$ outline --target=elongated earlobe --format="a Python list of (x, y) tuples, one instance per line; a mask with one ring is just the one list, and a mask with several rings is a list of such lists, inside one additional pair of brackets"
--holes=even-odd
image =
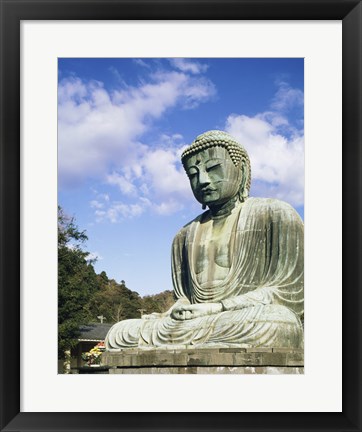
[(244, 202), (248, 197), (247, 178), (248, 180), (249, 175), (248, 164), (247, 164), (245, 159), (242, 159), (241, 164), (242, 164), (241, 168), (242, 174), (242, 178), (241, 185), (239, 191), (239, 198), (241, 202)]

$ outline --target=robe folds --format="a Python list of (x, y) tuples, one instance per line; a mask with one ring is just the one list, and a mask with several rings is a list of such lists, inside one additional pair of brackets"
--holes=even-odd
[(110, 350), (131, 347), (174, 347), (184, 346), (207, 347), (218, 346), (231, 347), (272, 347), (303, 348), (303, 329), (300, 319), (304, 312), (304, 236), (303, 223), (297, 213), (289, 204), (275, 199), (249, 198), (243, 203), (239, 203), (235, 209), (238, 213), (229, 244), (231, 260), (230, 270), (224, 280), (207, 286), (200, 285), (195, 270), (195, 239), (208, 211), (198, 217), (181, 229), (174, 239), (172, 247), (172, 279), (178, 304), (222, 303), (222, 312), (187, 320), (174, 320), (169, 313), (151, 315), (144, 319), (136, 319), (121, 321), (111, 328), (106, 338), (106, 348)]

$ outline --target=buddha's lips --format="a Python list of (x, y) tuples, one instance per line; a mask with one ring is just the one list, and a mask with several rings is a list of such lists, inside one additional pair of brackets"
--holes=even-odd
[(201, 190), (202, 193), (206, 193), (215, 192), (216, 190), (217, 189), (206, 188)]

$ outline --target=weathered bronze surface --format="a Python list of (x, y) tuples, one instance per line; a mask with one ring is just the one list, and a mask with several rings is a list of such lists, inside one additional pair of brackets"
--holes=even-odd
[(174, 349), (178, 347), (239, 347), (294, 348), (299, 349), (303, 347), (303, 329), (300, 319), (303, 313), (304, 301), (303, 223), (296, 211), (288, 204), (279, 200), (248, 197), (251, 179), (250, 162), (246, 150), (229, 135), (220, 131), (209, 131), (199, 136), (183, 153), (182, 161), (196, 199), (208, 210), (182, 228), (174, 239), (172, 247), (172, 273), (174, 289), (178, 300), (170, 310), (163, 314), (151, 314), (139, 319), (121, 321), (112, 327), (106, 338), (106, 348), (110, 351), (128, 348), (158, 348)]

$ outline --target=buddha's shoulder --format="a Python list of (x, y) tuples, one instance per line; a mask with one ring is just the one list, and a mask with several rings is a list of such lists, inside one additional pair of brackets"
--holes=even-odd
[(181, 228), (176, 235), (174, 239), (175, 240), (180, 240), (184, 239), (189, 231), (191, 230), (195, 223), (200, 223), (203, 219), (203, 218), (209, 214), (209, 210), (208, 210), (197, 216), (197, 217), (190, 221)]
[(264, 208), (269, 209), (288, 209), (293, 208), (291, 205), (284, 201), (278, 199), (270, 198), (250, 197), (252, 198), (248, 198), (244, 204), (245, 207), (248, 207), (258, 209)]
[(281, 215), (279, 216), (287, 215), (290, 217), (300, 219), (300, 217), (295, 209), (288, 203), (284, 201), (272, 198), (252, 198), (248, 198), (243, 207), (245, 211), (252, 213), (255, 215), (269, 214), (270, 215)]

